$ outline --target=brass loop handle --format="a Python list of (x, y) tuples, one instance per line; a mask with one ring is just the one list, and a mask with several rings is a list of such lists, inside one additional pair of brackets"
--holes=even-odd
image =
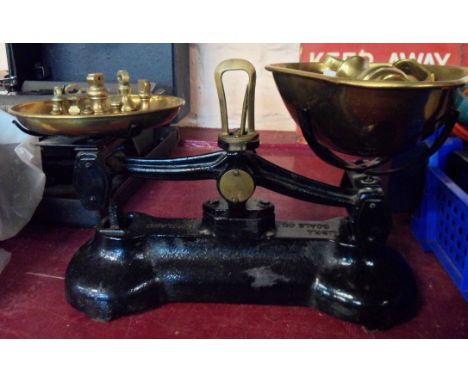
[[(82, 89), (80, 85), (75, 83), (71, 83), (67, 85), (66, 85), (63, 92), (68, 96), (78, 96), (82, 93)], [(54, 89), (54, 94), (57, 95), (55, 91)], [(57, 88), (57, 92), (58, 94), (58, 90)]]
[[(221, 119), (221, 132), (220, 137), (226, 137), (233, 136), (229, 129), (228, 116), (225, 92), (222, 78), (224, 73), (230, 71), (243, 71), (248, 74), (249, 80), (247, 85), (243, 104), (240, 128), (236, 134), (236, 137), (240, 137), (248, 135), (256, 136), (255, 132), (254, 109), (254, 103), (256, 79), (256, 72), (254, 67), (249, 61), (242, 59), (229, 59), (219, 63), (215, 70), (215, 81), (220, 105)], [(246, 118), (248, 125), (247, 132), (245, 128)]]
[(119, 70), (117, 73), (117, 79), (119, 83), (120, 84), (125, 85), (129, 85), (130, 81), (130, 77), (128, 71), (124, 70)]

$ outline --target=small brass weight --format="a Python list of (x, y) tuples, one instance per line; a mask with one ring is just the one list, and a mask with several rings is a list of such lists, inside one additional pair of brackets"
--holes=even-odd
[(85, 92), (78, 84), (69, 84), (63, 88), (59, 86), (54, 88), (54, 95), (51, 101), (52, 108), (49, 115), (69, 115), (73, 116), (86, 115), (94, 115), (117, 114), (127, 113), (150, 110), (150, 106), (152, 95), (151, 82), (148, 80), (138, 80), (137, 84), (138, 92), (138, 96), (132, 96), (132, 88), (129, 73), (125, 70), (119, 70), (117, 73), (117, 82), (118, 80), (117, 94), (110, 94), (105, 86), (104, 77), (104, 73), (92, 73), (87, 75), (87, 81), (88, 87)]

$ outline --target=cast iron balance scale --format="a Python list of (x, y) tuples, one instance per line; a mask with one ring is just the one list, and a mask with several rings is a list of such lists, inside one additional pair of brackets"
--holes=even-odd
[[(93, 319), (106, 320), (156, 307), (169, 302), (216, 302), (296, 305), (313, 307), (338, 318), (376, 329), (385, 329), (411, 318), (417, 310), (418, 296), (415, 280), (410, 268), (399, 254), (385, 244), (392, 224), (379, 176), (402, 170), (382, 167), (401, 149), (413, 146), (440, 128), (440, 135), (427, 150), (427, 156), (436, 151), (448, 136), (457, 118), (456, 101), (457, 91), (467, 82), (468, 68), (420, 65), (410, 59), (391, 64), (370, 64), (358, 56), (342, 61), (329, 57), (321, 63), (278, 64), (267, 66), (292, 117), (301, 128), (310, 147), (322, 160), (345, 170), (340, 187), (319, 182), (288, 171), (258, 156), (259, 137), (254, 125), (255, 68), (247, 61), (239, 59), (226, 60), (216, 67), (215, 78), (221, 109), (222, 128), (218, 140), (221, 151), (201, 155), (163, 159), (131, 158), (121, 151), (81, 150), (76, 157), (74, 183), (84, 207), (101, 212), (102, 219), (93, 238), (81, 247), (69, 263), (65, 280), (66, 296), (69, 303)], [(118, 95), (107, 95), (102, 74), (88, 74), (89, 87), (85, 95), (80, 89), (65, 97), (58, 88), (52, 101), (35, 101), (10, 108), (24, 130), (46, 135), (89, 136), (112, 136), (170, 123), (184, 102), (181, 98), (150, 94), (148, 81), (138, 81), (138, 94), (131, 94), (128, 73), (120, 71)], [(113, 177), (121, 174), (159, 180), (215, 180), (221, 198), (203, 203), (203, 219), (165, 219), (132, 212), (123, 214), (109, 195)], [(303, 201), (347, 208), (348, 216), (324, 221), (276, 221), (273, 204), (252, 198), (256, 187), (263, 187)], [(245, 71), (248, 77), (240, 128), (234, 131), (229, 129), (226, 101), (222, 78), (226, 71)], [(363, 158), (356, 160), (343, 160), (335, 151)]]

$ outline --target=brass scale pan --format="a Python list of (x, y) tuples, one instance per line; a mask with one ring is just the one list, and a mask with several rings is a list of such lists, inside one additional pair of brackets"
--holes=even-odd
[[(88, 87), (86, 95), (73, 84), (68, 85), (65, 90), (69, 87), (75, 88), (76, 93), (62, 94), (62, 89), (57, 86), (54, 90), (54, 98), (50, 100), (42, 100), (23, 103), (10, 108), (9, 112), (17, 118), (22, 127), (36, 135), (90, 136), (95, 135), (113, 135), (125, 133), (132, 126), (136, 126), (140, 129), (164, 126), (174, 120), (185, 101), (179, 97), (151, 94), (151, 85), (148, 80), (138, 80), (138, 94), (131, 94), (130, 78), (128, 72), (121, 70), (117, 74), (119, 95), (108, 95), (107, 90), (104, 85), (104, 77), (102, 73), (94, 73), (87, 76)], [(71, 114), (69, 106), (74, 103), (81, 106), (76, 113)], [(85, 110), (84, 103), (89, 108)]]

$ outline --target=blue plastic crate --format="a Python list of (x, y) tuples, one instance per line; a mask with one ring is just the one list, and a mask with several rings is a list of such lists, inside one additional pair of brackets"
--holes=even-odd
[(435, 254), (467, 301), (468, 301), (468, 195), (443, 172), (449, 152), (462, 148), (462, 141), (456, 138), (450, 138), (439, 151), (431, 158), (427, 169), (425, 185), (421, 204), (412, 221), (412, 229), (418, 240), (425, 250)]

